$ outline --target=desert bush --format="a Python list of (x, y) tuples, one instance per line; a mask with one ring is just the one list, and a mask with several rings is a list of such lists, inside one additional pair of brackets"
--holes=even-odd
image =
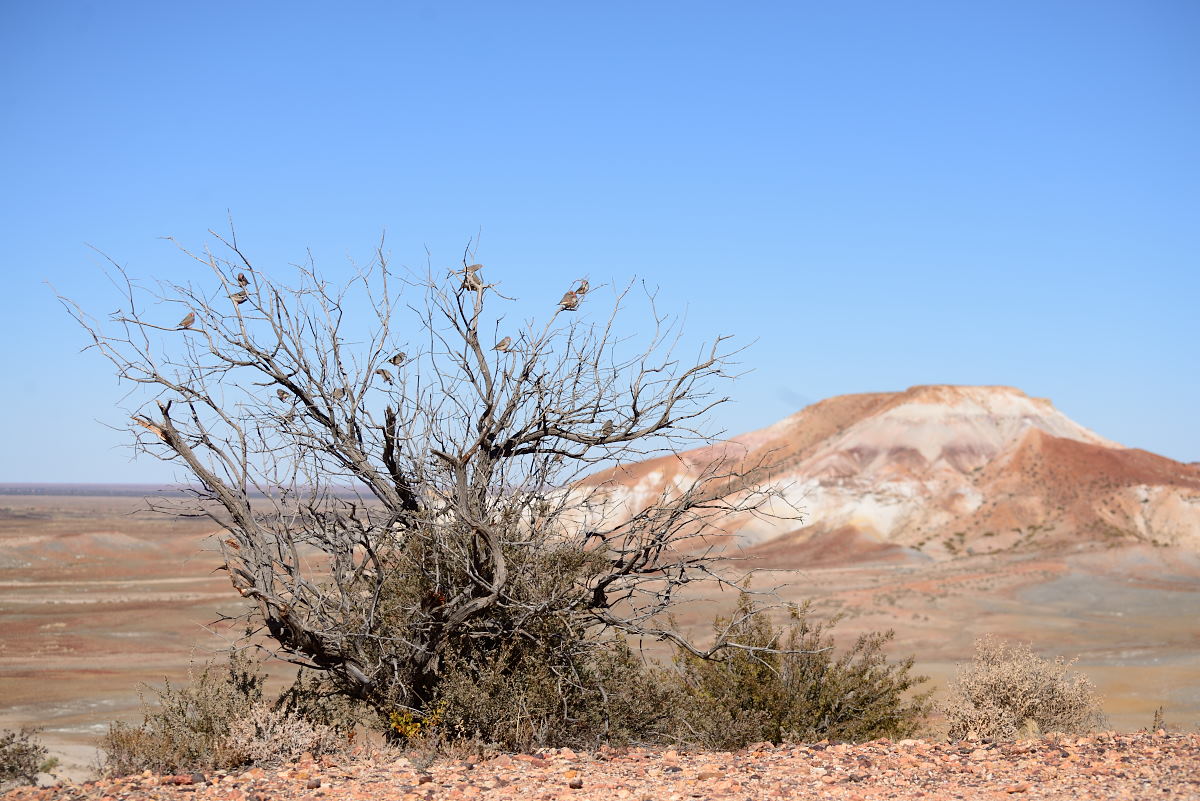
[[(227, 573), (253, 627), (265, 630), (284, 659), (324, 672), (328, 685), (373, 709), (376, 718), (401, 740), (441, 732), (509, 744), (551, 744), (577, 738), (644, 736), (659, 723), (639, 700), (653, 688), (613, 642), (619, 635), (685, 642), (666, 622), (685, 584), (719, 576), (719, 555), (704, 538), (728, 515), (786, 514), (790, 507), (770, 482), (770, 467), (718, 446), (694, 474), (632, 504), (619, 482), (622, 466), (714, 442), (699, 428), (724, 398), (717, 387), (736, 376), (736, 349), (725, 335), (684, 356), (678, 321), (660, 313), (652, 290), (640, 302), (630, 284), (603, 299), (585, 278), (537, 289), (542, 315), (516, 323), (519, 306), (501, 291), (501, 274), (465, 258), (446, 273), (393, 273), (384, 252), (341, 282), (326, 280), (307, 262), (279, 281), (253, 266), (233, 236), (220, 247), (186, 254), (203, 265), (188, 283), (143, 283), (120, 273), (121, 307), (104, 325), (64, 298), (70, 312), (123, 380), (142, 386), (127, 424), (136, 450), (176, 464), (194, 478), (193, 494), (155, 504), (171, 514), (207, 514), (224, 529), (217, 541)], [(118, 728), (108, 739), (115, 748), (165, 731), (163, 763), (201, 759), (200, 750), (222, 747), (233, 715), (215, 699), (212, 721), (190, 695), (170, 694), (140, 728)], [(644, 310), (626, 329), (622, 330), (631, 303)], [(717, 653), (727, 644), (720, 639), (698, 655)], [(259, 700), (238, 699), (244, 711)]]
[(948, 724), (948, 736), (953, 740), (971, 736), (1013, 739), (1023, 734), (1058, 732), (1077, 733), (1088, 731), (1104, 723), (1100, 701), (1089, 678), (1071, 670), (1075, 660), (1069, 662), (1060, 657), (1050, 661), (1037, 656), (1028, 644), (1011, 644), (988, 635), (976, 641), (974, 661), (960, 668), (945, 699), (939, 706)]
[(689, 697), (682, 710), (683, 735), (711, 748), (734, 749), (756, 741), (868, 740), (884, 736), (901, 737), (915, 733), (929, 711), (929, 692), (911, 692), (927, 678), (912, 674), (913, 658), (889, 663), (883, 651), (893, 632), (861, 635), (850, 648), (838, 654), (829, 631), (837, 621), (813, 621), (808, 607), (793, 607), (789, 623), (781, 629), (758, 611), (749, 595), (742, 594), (732, 617), (717, 617), (714, 631), (740, 644), (714, 659), (701, 659), (684, 651), (676, 658)]
[(47, 758), (47, 750), (37, 739), (37, 730), (22, 727), (19, 731), (0, 730), (0, 788), (15, 784), (35, 784), (38, 773), (50, 772), (57, 764), (57, 759)]
[(265, 672), (250, 657), (233, 650), (224, 664), (209, 662), (197, 671), (189, 671), (189, 684), (178, 688), (168, 683), (163, 689), (153, 690), (156, 697), (152, 703), (143, 695), (143, 722), (137, 726), (115, 721), (100, 741), (101, 770), (108, 775), (125, 775), (146, 770), (163, 773), (199, 770), (226, 769), (250, 763), (276, 763), (292, 759), (307, 751), (316, 754), (338, 749), (346, 740), (335, 726), (305, 718), (300, 709), (319, 709), (319, 704), (308, 699), (309, 686), (299, 682), (272, 703), (264, 697)]
[(622, 639), (616, 639), (573, 659), (564, 659), (564, 654), (552, 643), (505, 646), (489, 657), (461, 658), (448, 665), (434, 713), (437, 717), (435, 732), (447, 740), (471, 740), (511, 751), (549, 746), (595, 747), (602, 743), (613, 745), (664, 741), (672, 735), (682, 689), (666, 669), (644, 663)]
[(308, 720), (267, 703), (260, 702), (246, 710), (231, 723), (223, 749), (233, 756), (238, 763), (252, 763), (261, 764), (295, 760), (307, 753), (317, 755), (338, 751), (345, 743), (345, 736), (333, 727)]

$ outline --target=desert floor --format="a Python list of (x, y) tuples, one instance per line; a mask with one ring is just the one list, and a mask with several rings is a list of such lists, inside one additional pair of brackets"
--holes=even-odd
[[(140, 499), (66, 496), (0, 496), (0, 729), (32, 724), (43, 728), (42, 740), (64, 761), (63, 775), (82, 779), (95, 758), (94, 743), (112, 719), (139, 719), (139, 684), (185, 681), (190, 662), (219, 652), (241, 632), (237, 625), (216, 621), (241, 609), (209, 542), (210, 522), (143, 512)], [(812, 600), (817, 613), (844, 615), (834, 632), (841, 643), (864, 631), (894, 628), (893, 656), (916, 655), (917, 668), (943, 687), (959, 661), (970, 659), (974, 638), (985, 633), (1031, 642), (1042, 655), (1080, 656), (1077, 667), (1093, 680), (1103, 695), (1111, 729), (1132, 731), (1149, 726), (1156, 708), (1163, 706), (1168, 730), (1200, 729), (1200, 571), (1199, 555), (1169, 549), (1132, 546), (1054, 554), (1000, 554), (933, 564), (893, 558), (872, 562), (852, 551), (813, 567), (766, 548), (758, 560), (736, 563), (736, 568), (755, 566), (754, 587), (781, 585), (780, 596), (789, 601)], [(703, 634), (715, 613), (731, 607), (733, 591), (695, 598), (678, 616), (681, 624)], [(276, 666), (281, 680), (289, 669)]]

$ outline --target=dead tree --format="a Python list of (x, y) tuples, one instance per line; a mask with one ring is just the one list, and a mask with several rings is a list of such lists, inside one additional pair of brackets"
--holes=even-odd
[(140, 285), (113, 262), (124, 305), (103, 325), (66, 298), (64, 302), (120, 376), (145, 390), (129, 424), (138, 449), (183, 466), (195, 483), (195, 510), (220, 524), (224, 570), (284, 659), (326, 672), (341, 690), (378, 708), (421, 708), (433, 698), (446, 659), (466, 660), (508, 643), (557, 637), (568, 651), (601, 647), (607, 632), (669, 640), (699, 655), (738, 645), (719, 638), (710, 648), (696, 648), (665, 622), (682, 586), (698, 579), (724, 580), (706, 536), (721, 515), (759, 511), (774, 493), (763, 484), (765, 467), (717, 459), (689, 486), (671, 486), (641, 508), (616, 509), (609, 485), (579, 480), (589, 473), (706, 441), (695, 426), (722, 398), (713, 385), (728, 376), (735, 352), (719, 337), (691, 361), (677, 357), (678, 330), (673, 320), (658, 314), (648, 292), (651, 319), (637, 320), (641, 343), (616, 331), (628, 287), (603, 311), (586, 281), (556, 304), (547, 294), (544, 322), (513, 325), (496, 311), (511, 302), (470, 257), (444, 277), (402, 277), (390, 270), (384, 251), (343, 285), (329, 284), (310, 263), (298, 267), (290, 287), (257, 270), (231, 237), (216, 235), (222, 251), (185, 252), (205, 269), (193, 283)]

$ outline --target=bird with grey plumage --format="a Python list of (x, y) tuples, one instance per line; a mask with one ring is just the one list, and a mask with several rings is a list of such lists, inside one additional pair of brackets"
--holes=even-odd
[(389, 385), (393, 384), (393, 377), (391, 373), (387, 370), (383, 368), (379, 368), (374, 371), (376, 375), (378, 375)]
[(498, 342), (493, 348), (493, 350), (505, 353), (510, 352), (512, 344), (512, 339), (510, 336), (506, 336)]
[(290, 400), (291, 396), (288, 392), (281, 388), (278, 388), (276, 393), (280, 401), (286, 402)]
[(407, 359), (407, 353), (400, 351), (387, 360), (395, 367), (401, 366)]
[(248, 301), (249, 295), (247, 291), (243, 290), (229, 295), (230, 299), (234, 301), (238, 306)]
[(590, 285), (586, 278), (578, 279), (578, 286), (573, 290), (577, 295), (582, 296), (586, 294), (589, 290)]
[(177, 329), (183, 330), (191, 328), (195, 321), (196, 317), (195, 312), (190, 312), (177, 324)]

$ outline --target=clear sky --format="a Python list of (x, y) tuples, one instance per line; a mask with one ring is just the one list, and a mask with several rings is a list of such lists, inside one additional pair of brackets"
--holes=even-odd
[(175, 474), (149, 459), (131, 463), (118, 405), (126, 393), (56, 302), (47, 282), (101, 316), (118, 306), (91, 243), (143, 277), (194, 276), (163, 235), (198, 246), (232, 213), (244, 248), (276, 270), (310, 251), (331, 279), (346, 274), (350, 258), (367, 259), (384, 229), (395, 264), (447, 266), (481, 232), (480, 260), (518, 297), (555, 299), (575, 276), (618, 281), (637, 275), (662, 288), (663, 305), (685, 313), (692, 334), (732, 333), (753, 345), (719, 424), (733, 433), (766, 425), (824, 396), (937, 383), (1016, 385), (1111, 439), (1186, 461), (1200, 460), (1200, 8), (1194, 0), (933, 2), (275, 3), (52, 2), (0, 2), (0, 240), (3, 413), (0, 417), (0, 481), (160, 481)]

